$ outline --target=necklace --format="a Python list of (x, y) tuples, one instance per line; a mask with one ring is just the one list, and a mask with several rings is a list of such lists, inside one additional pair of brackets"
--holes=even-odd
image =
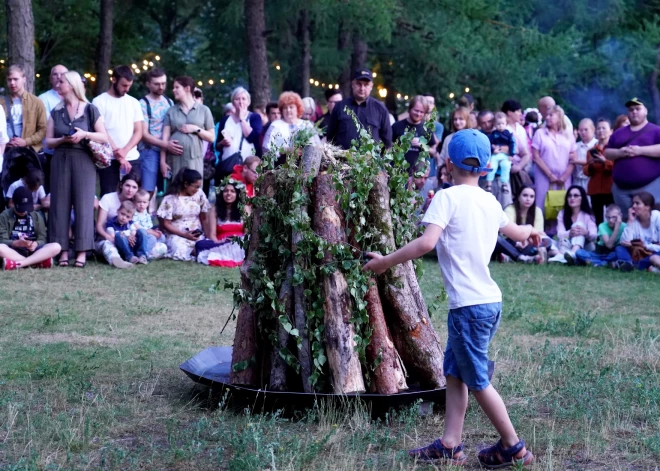
[(76, 111), (74, 114), (72, 119), (70, 115), (68, 115), (68, 105), (66, 108), (67, 113), (69, 120), (69, 127), (71, 128), (73, 124), (73, 122), (78, 114), (81, 101), (79, 99), (76, 107)]

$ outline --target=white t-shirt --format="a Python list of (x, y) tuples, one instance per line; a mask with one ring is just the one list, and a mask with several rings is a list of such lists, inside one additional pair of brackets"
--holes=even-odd
[(120, 200), (117, 192), (113, 192), (104, 195), (101, 199), (99, 203), (99, 207), (107, 212), (107, 219), (114, 218), (117, 214), (117, 212), (121, 205), (121, 201)]
[[(12, 198), (14, 193), (17, 188), (25, 186), (23, 181), (24, 180), (20, 179), (10, 185), (7, 192), (7, 198)], [(40, 186), (36, 192), (32, 192), (33, 200), (33, 204), (40, 204), (40, 199), (46, 196), (44, 187)]]
[(506, 129), (510, 131), (514, 135), (518, 149), (517, 157), (514, 159), (514, 163), (519, 163), (521, 154), (520, 150), (523, 146), (527, 150), (527, 154), (531, 155), (528, 138), (527, 134), (523, 126), (516, 122), (514, 126), (507, 124)]
[(499, 230), (507, 225), (509, 221), (501, 206), (494, 196), (478, 187), (466, 185), (457, 185), (436, 193), (421, 222), (435, 224), (443, 229), (437, 248), (439, 262), (449, 300), (449, 309), (502, 301), (502, 294), (496, 283), (491, 279), (488, 266), (496, 243)]
[[(92, 103), (99, 109), (101, 116), (103, 116), (106, 129), (108, 134), (115, 146), (122, 148), (128, 143), (133, 135), (135, 122), (142, 123), (144, 119), (139, 102), (134, 98), (126, 94), (120, 98), (116, 98), (111, 96), (106, 92), (93, 99)], [(136, 145), (128, 153), (126, 158), (129, 162), (139, 158), (139, 153)]]

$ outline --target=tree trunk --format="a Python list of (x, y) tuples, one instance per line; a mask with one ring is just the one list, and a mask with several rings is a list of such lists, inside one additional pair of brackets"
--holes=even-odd
[[(298, 330), (300, 335), (300, 342), (298, 348), (298, 359), (301, 366), (301, 375), (304, 392), (313, 392), (314, 390), (310, 383), (309, 379), (311, 375), (311, 355), (308, 331), (306, 308), (306, 302), (304, 294), (305, 286), (303, 283), (294, 286), (294, 304), (295, 326)], [(306, 198), (309, 193), (308, 188), (308, 182), (317, 176), (323, 154), (321, 148), (316, 146), (307, 146), (304, 151), (302, 159), (303, 175), (303, 185), (302, 189), (303, 197)], [(294, 230), (292, 236), (292, 249), (296, 270), (304, 271), (308, 269), (306, 262), (301, 258), (297, 256), (297, 244), (302, 240), (302, 234), (298, 231)], [(301, 209), (301, 219), (308, 220), (308, 208), (303, 206)]]
[(353, 36), (353, 49), (351, 57), (351, 68), (352, 66), (351, 74), (355, 73), (358, 69), (366, 67), (368, 48), (367, 44), (360, 36), (358, 32), (355, 32)]
[[(331, 380), (335, 394), (345, 394), (365, 391), (359, 358), (355, 351), (354, 330), (353, 326), (350, 322), (351, 312), (351, 299), (345, 278), (341, 271), (337, 270), (332, 273), (322, 277), (322, 292), (324, 299), (324, 315), (326, 351), (331, 374)], [(346, 241), (343, 215), (336, 198), (332, 175), (323, 174), (316, 177), (314, 189), (315, 194), (313, 228), (316, 233), (328, 242), (338, 244)], [(332, 262), (332, 255), (327, 251), (324, 258), (324, 263)]]
[(300, 11), (299, 34), (299, 40), (301, 41), (302, 49), (302, 60), (301, 75), (302, 97), (306, 97), (310, 96), (310, 85), (309, 81), (311, 73), (310, 74), (311, 62), (311, 44), (310, 35), (309, 16), (307, 8)]
[[(257, 324), (254, 309), (250, 303), (244, 302), (240, 306), (236, 322), (236, 328), (232, 356), (232, 366), (230, 376), (230, 383), (249, 386), (260, 386), (260, 370), (259, 365)], [(241, 286), (245, 293), (252, 293), (251, 272), (255, 266), (258, 248), (261, 238), (260, 229), (263, 219), (262, 208), (254, 207), (252, 215), (252, 224), (246, 258), (240, 270), (241, 274)], [(275, 174), (271, 171), (264, 176), (256, 195), (273, 197), (275, 192)]]
[[(348, 52), (346, 52), (347, 61), (345, 61), (345, 65), (338, 79), (338, 83), (343, 97), (345, 98), (351, 96), (351, 76), (352, 72), (350, 68), (350, 63), (348, 60)], [(345, 27), (343, 23), (340, 23), (339, 28), (337, 48), (339, 52), (346, 51), (351, 43), (351, 35), (349, 30)]]
[(7, 20), (7, 29), (8, 57), (10, 65), (16, 64), (24, 66), (26, 77), (26, 88), (30, 93), (34, 93), (35, 63), (34, 40), (34, 21), (32, 7), (32, 2), (29, 0), (6, 0)]
[(269, 70), (267, 54), (266, 37), (267, 34), (266, 27), (264, 0), (245, 0), (245, 16), (247, 28), (248, 61), (249, 69), (249, 86), (253, 105), (264, 105), (270, 101), (270, 93)]
[[(277, 344), (273, 346), (271, 352), (270, 389), (276, 391), (288, 391), (286, 379), (288, 364), (280, 354), (280, 350), (287, 348), (289, 338), (289, 334), (280, 321), (278, 321), (277, 328)], [(286, 277), (280, 289), (279, 301), (285, 310), (283, 314), (292, 325), (293, 289), (292, 283), (293, 275), (293, 265), (290, 261), (286, 268)]]
[[(421, 294), (411, 261), (393, 267), (378, 277), (379, 287), (384, 310), (387, 314), (387, 321), (396, 347), (409, 371), (411, 380), (417, 380), (422, 387), (438, 388), (446, 386), (443, 374), (443, 353), (439, 339), (432, 326), (425, 302)], [(369, 194), (370, 221), (377, 233), (381, 234), (378, 248), (384, 253), (390, 253), (396, 250), (393, 233), (390, 209), (390, 194), (387, 182), (387, 176), (381, 172), (374, 181), (374, 186)]]
[(655, 123), (657, 124), (660, 123), (660, 92), (658, 88), (658, 80), (660, 73), (660, 44), (658, 44), (657, 49), (656, 61), (652, 72), (649, 81), (649, 88), (652, 98), (654, 110)]
[(110, 80), (110, 76), (107, 71), (112, 69), (111, 61), (113, 44), (113, 4), (114, 0), (100, 0), (100, 26), (97, 61), (97, 92), (104, 92), (109, 88)]
[(386, 323), (377, 285), (374, 279), (369, 279), (370, 286), (365, 296), (372, 334), (370, 343), (366, 350), (366, 355), (369, 366), (379, 363), (374, 370), (370, 387), (370, 391), (380, 394), (394, 394), (400, 391), (408, 389), (401, 360), (396, 350)]

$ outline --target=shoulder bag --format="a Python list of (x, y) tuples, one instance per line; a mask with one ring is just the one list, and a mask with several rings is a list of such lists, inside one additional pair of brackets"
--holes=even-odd
[[(241, 139), (238, 152), (234, 153), (222, 161), (222, 158), (216, 167), (215, 176), (215, 180), (218, 185), (222, 180), (233, 173), (233, 169), (235, 165), (241, 165), (243, 162), (242, 149), (245, 138), (241, 131)], [(248, 121), (251, 114), (252, 113), (248, 113)], [(231, 117), (226, 118), (231, 120)]]
[[(108, 142), (103, 143), (99, 143), (89, 139), (86, 139), (86, 144), (91, 153), (93, 162), (97, 168), (102, 169), (108, 168), (111, 164), (113, 156), (112, 148)], [(91, 114), (89, 110), (90, 104), (88, 103), (84, 112), (87, 113), (88, 121), (88, 132), (94, 132), (94, 127), (91, 121)]]
[(544, 205), (545, 212), (544, 216), (545, 220), (557, 219), (560, 210), (563, 209), (564, 203), (566, 196), (567, 191), (564, 189), (560, 190), (549, 190), (546, 194)]

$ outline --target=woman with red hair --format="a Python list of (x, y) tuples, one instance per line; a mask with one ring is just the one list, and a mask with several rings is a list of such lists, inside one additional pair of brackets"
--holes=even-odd
[[(302, 99), (296, 92), (284, 92), (279, 96), (278, 105), (282, 117), (271, 124), (268, 129), (264, 137), (263, 144), (263, 154), (275, 150), (283, 154), (290, 150), (293, 146), (293, 140), (295, 136), (300, 130), (304, 129), (314, 133), (313, 123), (301, 119), (304, 111)], [(318, 136), (314, 136), (318, 141)]]

